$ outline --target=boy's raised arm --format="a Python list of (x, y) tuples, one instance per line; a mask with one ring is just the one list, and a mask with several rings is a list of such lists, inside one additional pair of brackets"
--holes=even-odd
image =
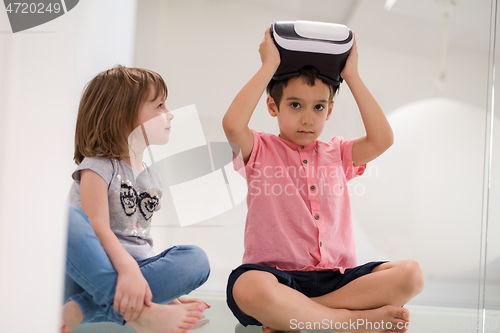
[(358, 59), (356, 40), (354, 43), (344, 69), (341, 74), (356, 101), (365, 127), (366, 135), (357, 139), (354, 143), (352, 151), (352, 157), (354, 166), (366, 164), (380, 155), (392, 145), (393, 141), (393, 132), (381, 108), (359, 76), (357, 63)]
[(259, 52), (261, 57), (262, 65), (258, 71), (242, 89), (235, 98), (228, 109), (223, 119), (223, 127), (228, 141), (239, 146), (244, 162), (247, 162), (253, 148), (253, 136), (248, 126), (251, 117), (263, 93), (279, 65), (280, 61), (279, 53), (272, 39), (269, 27), (265, 33), (264, 39), (260, 45)]

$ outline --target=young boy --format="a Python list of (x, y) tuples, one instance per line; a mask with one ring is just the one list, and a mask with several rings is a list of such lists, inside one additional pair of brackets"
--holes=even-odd
[[(341, 76), (347, 83), (358, 105), (367, 135), (350, 141), (337, 137), (327, 142), (317, 140), (332, 112), (334, 92), (338, 89), (327, 84), (317, 77), (317, 71), (309, 65), (303, 68), (299, 76), (281, 81), (271, 80), (281, 61), (268, 28), (259, 50), (263, 66), (238, 94), (224, 116), (223, 125), (228, 141), (239, 146), (248, 184), (248, 212), (245, 230), (245, 251), (242, 265), (230, 274), (227, 290), (227, 303), (242, 325), (263, 325), (263, 331), (299, 329), (332, 329), (338, 332), (407, 332), (409, 325), (409, 311), (402, 306), (423, 289), (423, 275), (418, 263), (410, 260), (395, 262), (375, 262), (356, 267), (356, 253), (351, 220), (350, 207), (346, 184), (348, 180), (363, 173), (366, 163), (376, 158), (393, 144), (392, 130), (382, 110), (358, 75), (356, 43), (354, 43)], [(269, 113), (278, 120), (279, 136), (252, 131), (248, 127), (249, 120), (267, 85), (267, 105)]]

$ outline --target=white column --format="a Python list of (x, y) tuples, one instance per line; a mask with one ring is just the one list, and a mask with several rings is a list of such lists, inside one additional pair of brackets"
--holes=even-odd
[(11, 34), (6, 11), (0, 7), (0, 332), (57, 332), (59, 328), (59, 315), (62, 299), (66, 223), (65, 218), (66, 197), (71, 183), (71, 173), (76, 166), (72, 160), (74, 128), (79, 100), (85, 83), (100, 71), (117, 64), (132, 65), (135, 34), (136, 0), (117, 0), (111, 1), (81, 0), (76, 7), (64, 15), (50, 22), (23, 32)]

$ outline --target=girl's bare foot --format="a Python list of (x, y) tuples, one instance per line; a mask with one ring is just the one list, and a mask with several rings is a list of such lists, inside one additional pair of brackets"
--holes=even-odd
[[(176, 299), (169, 303), (169, 304), (173, 305), (174, 304), (184, 304), (197, 302), (203, 305), (207, 309), (211, 307), (209, 304), (199, 299), (195, 298), (178, 297), (180, 298)], [(209, 323), (210, 323), (210, 320), (208, 319), (203, 315), (197, 323), (195, 324), (191, 330), (194, 330), (199, 329), (205, 326)]]
[(63, 323), (61, 323), (61, 333), (69, 333), (69, 332), (65, 324)]
[(204, 316), (202, 316), (202, 318), (195, 324), (194, 325), (191, 330), (196, 330), (202, 328), (211, 322), (210, 321), (210, 320)]
[(153, 303), (150, 307), (144, 307), (138, 319), (132, 322), (128, 322), (137, 333), (187, 333), (188, 330), (193, 328), (196, 323), (202, 316), (202, 314), (205, 309), (204, 305), (197, 302), (192, 303), (182, 304), (174, 304), (162, 305)]
[(211, 305), (202, 300), (197, 298), (192, 298), (180, 297), (168, 304), (183, 304), (196, 302), (201, 303), (205, 305), (206, 309), (211, 308)]
[(63, 307), (62, 320), (61, 333), (70, 333), (76, 329), (83, 319), (83, 314), (80, 307), (76, 302), (72, 301), (68, 301)]

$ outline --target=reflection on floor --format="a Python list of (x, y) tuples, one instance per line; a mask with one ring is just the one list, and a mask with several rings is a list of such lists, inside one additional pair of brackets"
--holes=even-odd
[[(484, 317), (485, 328), (484, 333), (500, 333), (500, 311), (496, 310), (489, 310), (485, 312), (479, 311), (475, 309), (432, 307), (416, 305), (406, 305), (411, 313), (411, 321), (409, 333), (475, 333), (483, 331), (477, 329), (478, 323), (478, 318)], [(225, 300), (225, 296), (223, 293), (196, 291), (189, 296), (200, 298), (213, 306), (205, 312), (206, 322), (210, 321), (202, 327), (191, 331), (195, 333), (261, 333), (261, 327), (254, 326), (242, 327), (236, 320), (227, 306)], [(111, 323), (101, 323), (99, 324), (85, 324), (80, 326), (74, 333), (135, 333), (129, 325), (121, 326)], [(317, 332), (332, 333), (332, 329), (320, 330), (314, 330), (314, 323), (297, 323), (298, 328), (303, 330), (292, 332), (310, 333)], [(322, 328), (321, 323), (316, 323), (318, 328)]]

